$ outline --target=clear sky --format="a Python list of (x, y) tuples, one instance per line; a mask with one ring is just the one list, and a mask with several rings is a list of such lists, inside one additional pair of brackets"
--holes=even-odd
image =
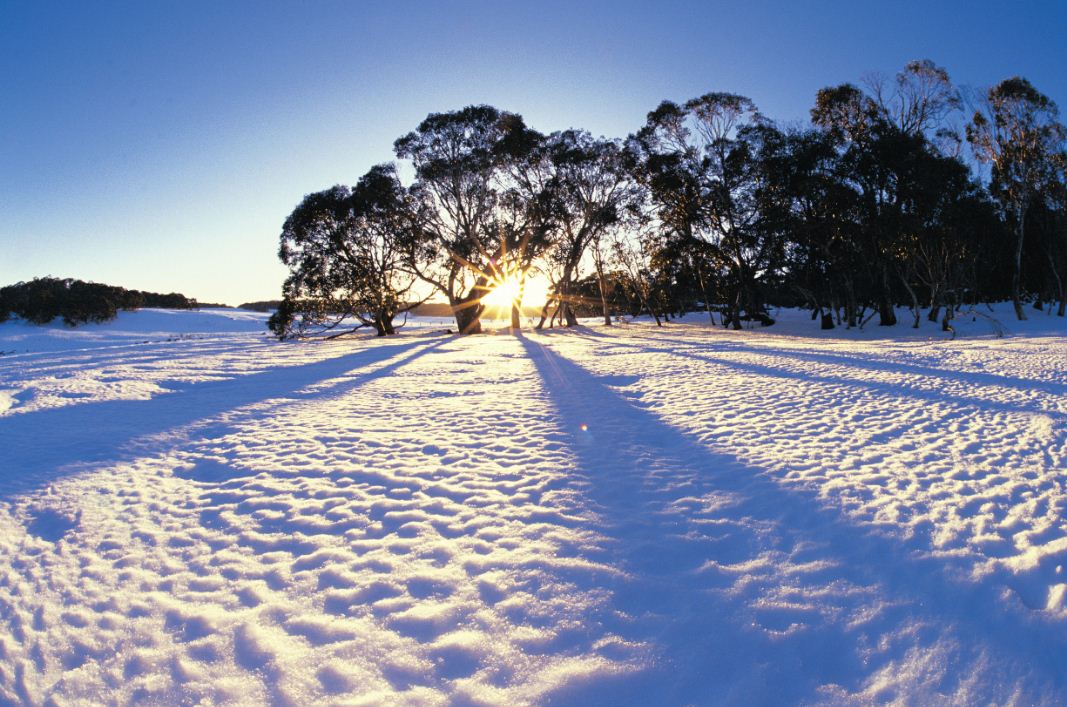
[(414, 128), (426, 114), (483, 102), (518, 113), (542, 132), (577, 126), (607, 136), (626, 136), (663, 99), (683, 100), (714, 90), (747, 94), (772, 119), (804, 120), (818, 88), (858, 79), (867, 72), (896, 73), (909, 59), (932, 58), (962, 85), (984, 87), (1012, 75), (1024, 75), (1067, 111), (1067, 1), (783, 2), (425, 2), (70, 2), (0, 0), (0, 285), (44, 275), (66, 276), (229, 303), (278, 297), (285, 272), (276, 259), (279, 226), (304, 194), (338, 183), (354, 183), (372, 164), (391, 159), (392, 140)]

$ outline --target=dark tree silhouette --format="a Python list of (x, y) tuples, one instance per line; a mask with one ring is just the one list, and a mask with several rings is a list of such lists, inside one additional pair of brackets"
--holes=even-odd
[(59, 317), (69, 326), (91, 323), (101, 323), (114, 319), (119, 310), (130, 310), (146, 307), (173, 309), (191, 309), (197, 307), (197, 301), (177, 293), (161, 294), (66, 278), (43, 277), (0, 288), (0, 323), (14, 316), (35, 324), (46, 324)]
[[(519, 328), (521, 291), (532, 272), (545, 275), (551, 287), (538, 327), (558, 321), (572, 325), (595, 310), (609, 326), (617, 314), (647, 311), (661, 325), (697, 307), (720, 324), (740, 329), (746, 321), (772, 324), (770, 305), (807, 306), (823, 328), (863, 326), (877, 314), (879, 325), (894, 325), (900, 305), (908, 305), (914, 327), (925, 317), (949, 330), (962, 305), (1011, 297), (1021, 319), (1026, 298), (1039, 308), (1058, 300), (1061, 316), (1067, 306), (1063, 273), (1067, 270), (1067, 134), (1053, 102), (1020, 77), (991, 88), (963, 131), (961, 95), (945, 70), (929, 60), (911, 61), (892, 78), (869, 76), (861, 83), (824, 87), (815, 97), (810, 126), (780, 126), (759, 114), (750, 99), (731, 93), (709, 93), (681, 104), (665, 101), (648, 114), (645, 125), (624, 141), (596, 138), (576, 128), (545, 135), (527, 127), (520, 116), (483, 105), (432, 115), (394, 143), (395, 153), (414, 167), (414, 182), (405, 190), (389, 168), (376, 168), (351, 193), (340, 187), (308, 197), (285, 225), (282, 256), (293, 272), (272, 324), (284, 335), (310, 326), (326, 329), (345, 316), (389, 334), (393, 315), (412, 304), (415, 277), (443, 295), (461, 333), (479, 332), (485, 293), (506, 282), (518, 285), (511, 307), (513, 328)], [(967, 163), (960, 157), (965, 136), (978, 160)]]
[(398, 157), (410, 160), (416, 170), (416, 181), (410, 190), (418, 208), (421, 244), (430, 248), (436, 257), (411, 263), (419, 277), (447, 296), (461, 334), (471, 334), (481, 332), (482, 299), (494, 282), (505, 276), (503, 262), (529, 235), (530, 224), (516, 223), (514, 218), (522, 209), (505, 213), (508, 206), (501, 198), (506, 186), (508, 166), (522, 155), (527, 144), (527, 131), (520, 116), (483, 105), (451, 112), (430, 114), (413, 132), (395, 141), (394, 149)]
[(394, 318), (418, 305), (409, 296), (416, 277), (406, 269), (412, 224), (409, 198), (391, 165), (378, 165), (365, 174), (353, 189), (341, 185), (306, 196), (287, 219), (282, 229), (279, 257), (291, 270), (283, 288), (283, 300), (269, 322), (270, 329), (280, 338), (318, 336), (336, 337), (370, 325), (381, 336), (395, 333)]
[[(640, 190), (632, 178), (623, 157), (621, 144), (617, 141), (595, 138), (585, 131), (567, 130), (539, 137), (513, 169), (514, 197), (536, 206), (536, 217), (544, 235), (547, 254), (557, 266), (558, 276), (554, 278), (537, 327), (542, 329), (554, 304), (560, 316), (569, 327), (577, 324), (576, 307), (582, 300), (576, 288), (582, 262), (590, 247), (611, 229), (620, 225), (639, 204)], [(604, 286), (602, 259), (594, 257), (594, 264)], [(602, 291), (598, 299), (606, 301)]]
[(760, 281), (768, 266), (769, 246), (757, 225), (756, 197), (760, 174), (753, 154), (761, 133), (756, 129), (763, 121), (750, 99), (730, 93), (710, 93), (680, 105), (667, 101), (649, 114), (646, 124), (631, 142), (639, 155), (637, 174), (649, 188), (657, 218), (668, 233), (683, 241), (700, 241), (722, 269), (717, 288), (727, 295), (725, 323), (740, 329), (742, 317), (773, 324), (765, 309)]
[(991, 192), (1001, 205), (1014, 230), (1015, 242), (1013, 261), (1012, 298), (1017, 318), (1024, 321), (1027, 317), (1022, 305), (1022, 264), (1028, 216), (1034, 201), (1053, 191), (1054, 182), (1063, 180), (1064, 146), (1067, 130), (1058, 120), (1058, 109), (1054, 102), (1036, 89), (1026, 79), (1015, 77), (1003, 81), (987, 92), (983, 106), (975, 112), (967, 128), (967, 138), (979, 160), (992, 166)]

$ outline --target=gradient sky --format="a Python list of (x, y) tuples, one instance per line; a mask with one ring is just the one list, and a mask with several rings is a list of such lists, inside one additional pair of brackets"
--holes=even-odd
[(1025, 76), (1067, 111), (1067, 2), (755, 2), (365, 2), (58, 2), (0, 0), (0, 285), (44, 275), (72, 277), (229, 303), (278, 297), (285, 270), (276, 260), (278, 232), (285, 217), (305, 194), (338, 183), (352, 183), (376, 162), (390, 160), (392, 141), (415, 127), (426, 114), (483, 102), (521, 114), (539, 131), (576, 127), (619, 138), (641, 126), (646, 113), (664, 99), (682, 100), (714, 90), (748, 94), (769, 117), (790, 121), (805, 120), (816, 90), (876, 71), (891, 75), (911, 59), (932, 58), (959, 84), (982, 88), (1014, 74)]

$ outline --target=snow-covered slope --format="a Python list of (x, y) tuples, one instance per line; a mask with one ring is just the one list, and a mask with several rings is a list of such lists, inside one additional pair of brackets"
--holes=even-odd
[(220, 334), (251, 333), (264, 334), (267, 314), (236, 309), (172, 310), (162, 309), (144, 309), (131, 312), (121, 311), (114, 320), (101, 324), (88, 324), (75, 327), (65, 326), (59, 318), (46, 325), (35, 325), (15, 319), (0, 326), (0, 350), (8, 355), (31, 352), (53, 351), (150, 343), (181, 338), (207, 337)]
[(281, 344), (262, 335), (263, 316), (221, 310), (201, 313), (124, 312), (111, 326), (53, 334), (0, 324), (0, 380), (0, 671), (0, 701), (366, 703), (398, 702), (553, 703), (988, 702), (1061, 703), (1067, 699), (1067, 474), (1067, 326), (1040, 313), (1020, 327), (998, 312), (1014, 337), (994, 339), (987, 321), (960, 322), (960, 338), (949, 342), (936, 328), (823, 332), (788, 312), (774, 329), (736, 333), (705, 327), (698, 315), (660, 329), (645, 323), (564, 331), (458, 338), (415, 327), (395, 339)]

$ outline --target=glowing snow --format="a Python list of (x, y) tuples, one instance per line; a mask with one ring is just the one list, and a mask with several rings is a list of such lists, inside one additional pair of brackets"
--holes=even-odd
[(946, 342), (936, 329), (821, 333), (800, 315), (766, 331), (736, 333), (705, 327), (699, 315), (661, 329), (646, 325), (458, 338), (440, 335), (440, 321), (410, 328), (396, 339), (282, 345), (262, 335), (262, 315), (223, 311), (123, 313), (113, 324), (76, 330), (0, 325), (0, 433), (6, 454), (0, 480), (0, 702), (471, 702), (488, 703), (1015, 702), (1061, 703), (1067, 699), (1066, 469), (1067, 353), (1063, 322), (1040, 315), (1004, 340), (990, 338), (984, 321), (960, 322), (961, 338)]

